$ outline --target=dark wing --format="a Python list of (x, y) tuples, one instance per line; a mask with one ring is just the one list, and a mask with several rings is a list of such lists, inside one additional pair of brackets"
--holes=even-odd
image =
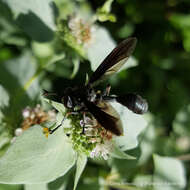
[(135, 37), (131, 37), (123, 41), (115, 48), (112, 51), (104, 60), (99, 66), (96, 70), (92, 75), (89, 80), (88, 85), (90, 85), (94, 83), (99, 80), (102, 80), (103, 78), (108, 76), (114, 73), (120, 69), (121, 67), (127, 60), (134, 50), (137, 42), (137, 40)]
[(117, 122), (116, 123), (117, 127), (121, 133), (123, 133), (123, 129), (122, 122), (120, 118), (120, 116), (113, 106), (108, 102), (106, 101), (100, 101), (97, 106), (100, 108), (101, 108), (101, 110), (114, 117), (117, 118)]
[(102, 110), (101, 108), (97, 106), (93, 103), (88, 101), (84, 101), (85, 104), (89, 111), (95, 118), (101, 126), (105, 128), (106, 130), (110, 131), (114, 134), (118, 136), (122, 135), (122, 130), (118, 125), (118, 118), (115, 117), (103, 111)]

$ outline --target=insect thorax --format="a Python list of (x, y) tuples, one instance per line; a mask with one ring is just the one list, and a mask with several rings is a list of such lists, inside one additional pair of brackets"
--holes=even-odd
[(65, 107), (66, 107), (72, 110), (79, 110), (85, 108), (85, 104), (84, 101), (87, 101), (92, 102), (96, 104), (96, 102), (98, 102), (101, 97), (101, 95), (100, 93), (95, 91), (93, 88), (85, 86), (78, 86), (74, 87), (69, 87), (65, 89), (63, 100)]

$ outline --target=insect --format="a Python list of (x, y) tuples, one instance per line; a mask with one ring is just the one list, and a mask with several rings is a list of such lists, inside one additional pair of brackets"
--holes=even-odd
[[(135, 48), (137, 41), (136, 37), (130, 37), (123, 41), (117, 46), (111, 52), (103, 61), (92, 75), (87, 83), (88, 84), (73, 87), (69, 87), (65, 89), (62, 95), (45, 91), (43, 95), (49, 99), (56, 101), (60, 103), (63, 103), (66, 108), (70, 110), (69, 114), (76, 114), (81, 113), (90, 112), (100, 125), (107, 130), (118, 136), (122, 135), (122, 129), (118, 126), (119, 116), (113, 114), (114, 110), (109, 103), (111, 101), (115, 101), (121, 104), (126, 107), (130, 110), (137, 114), (142, 114), (146, 113), (148, 109), (148, 105), (147, 101), (140, 96), (136, 94), (132, 93), (127, 93), (123, 95), (110, 95), (110, 86), (108, 85), (104, 92), (96, 91), (94, 88), (100, 81), (104, 79), (118, 71), (125, 63), (133, 52)], [(63, 122), (54, 129), (49, 131), (51, 134), (61, 126)]]

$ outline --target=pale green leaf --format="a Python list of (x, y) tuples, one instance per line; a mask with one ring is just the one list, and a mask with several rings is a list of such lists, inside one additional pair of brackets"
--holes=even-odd
[(186, 182), (184, 166), (183, 166), (182, 162), (174, 158), (168, 157), (163, 157), (158, 155), (154, 155), (154, 168), (155, 166), (153, 181), (155, 185), (154, 184), (154, 189), (157, 190), (163, 189), (166, 190), (177, 190), (184, 189)]
[(155, 150), (156, 143), (155, 143), (157, 135), (156, 134), (156, 128), (154, 119), (155, 119), (152, 114), (149, 113), (145, 115), (147, 116), (145, 117), (148, 123), (148, 125), (146, 129), (141, 137), (140, 148), (142, 151), (139, 159), (138, 164), (141, 165), (145, 164), (150, 158)]
[(94, 71), (104, 59), (112, 50), (115, 46), (115, 43), (106, 29), (102, 27), (97, 27), (93, 33), (92, 34), (93, 41), (92, 43), (87, 50), (89, 60), (90, 60), (91, 65), (91, 69)]
[(25, 1), (15, 0), (3, 0), (3, 2), (7, 4), (10, 8), (13, 13), (19, 24), (27, 34), (35, 40), (43, 42), (46, 41), (53, 39), (53, 31), (57, 28), (55, 27), (54, 18), (55, 8), (53, 2), (50, 0), (39, 0), (41, 1), (35, 0), (29, 0)]
[(110, 155), (115, 158), (122, 159), (136, 159), (136, 158), (132, 156), (127, 154), (120, 149), (119, 147), (115, 146), (114, 145), (114, 149), (111, 151)]
[(0, 160), (0, 183), (17, 184), (47, 183), (54, 180), (59, 177), (64, 175), (75, 163), (76, 155), (68, 138), (64, 134), (62, 129), (58, 130), (52, 135), (50, 135), (47, 139), (42, 132), (42, 128), (39, 126), (35, 126), (25, 131), (22, 136), (17, 137), (16, 141), (12, 144), (4, 156)]
[(137, 174), (135, 177), (134, 182), (133, 180), (133, 185), (135, 185), (135, 186), (140, 188), (142, 190), (152, 190), (152, 175), (143, 175)]
[(13, 12), (15, 16), (16, 17), (17, 17), (21, 14), (27, 14), (31, 12), (35, 14), (38, 17), (50, 28), (54, 30), (55, 30), (54, 15), (53, 16), (52, 1), (50, 0), (40, 0), (42, 1), (34, 0), (21, 1), (17, 0), (7, 0), (3, 2), (6, 2)]
[(16, 126), (20, 122), (22, 109), (30, 104), (31, 104), (32, 100), (36, 99), (39, 95), (40, 89), (38, 81), (38, 75), (36, 75), (36, 63), (33, 58), (30, 51), (23, 51), (22, 55), (14, 59), (9, 60), (0, 64), (0, 78), (1, 84), (6, 90), (9, 95), (10, 99), (9, 107), (5, 107), (2, 111), (5, 117), (7, 122), (11, 127)]
[(37, 97), (35, 96), (39, 94), (39, 88), (38, 81), (37, 77), (34, 77), (37, 68), (36, 67), (36, 63), (33, 58), (30, 52), (28, 51), (24, 51), (22, 55), (16, 59), (12, 59), (8, 61), (1, 64), (0, 65), (0, 78), (1, 84), (5, 87), (11, 97), (12, 95), (14, 99), (18, 94), (24, 93), (22, 94), (27, 93), (27, 95), (31, 98)]
[(70, 79), (74, 78), (77, 73), (79, 69), (80, 63), (79, 59), (75, 58), (75, 60), (73, 57), (73, 71), (70, 78), (72, 78)]
[(45, 42), (47, 43), (41, 43), (34, 41), (32, 43), (32, 47), (34, 54), (38, 57), (42, 58), (46, 58), (52, 56), (53, 56), (54, 52), (52, 46), (51, 47), (51, 43)]
[(51, 105), (58, 111), (64, 115), (66, 109), (65, 108), (63, 103), (59, 103), (52, 100), (46, 99), (48, 98), (42, 98)]
[(48, 184), (48, 190), (66, 190), (70, 177), (72, 173), (72, 170), (71, 170), (68, 172), (63, 176), (57, 179), (56, 180), (49, 183)]
[(0, 108), (3, 108), (8, 106), (9, 104), (9, 96), (7, 92), (1, 84), (0, 86)]
[(143, 116), (141, 115), (136, 114), (129, 110), (125, 107), (118, 103), (114, 102), (110, 104), (116, 109), (116, 110), (119, 114), (121, 119), (124, 130), (124, 135), (119, 137), (116, 137), (115, 140), (117, 146), (121, 148), (123, 151), (135, 148), (138, 144), (138, 135), (144, 130), (147, 125), (147, 123)]
[(74, 187), (73, 189), (75, 190), (77, 186), (79, 179), (86, 165), (87, 161), (87, 156), (84, 154), (78, 154), (78, 156), (76, 164), (76, 170), (74, 183)]
[(24, 190), (48, 190), (47, 184), (45, 183), (41, 184), (27, 184), (24, 186)]
[(106, 1), (102, 7), (101, 10), (103, 12), (110, 13), (111, 9), (111, 6), (113, 2), (113, 0), (106, 0)]

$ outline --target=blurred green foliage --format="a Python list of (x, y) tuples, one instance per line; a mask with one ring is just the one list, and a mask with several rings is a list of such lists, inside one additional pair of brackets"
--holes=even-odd
[[(137, 160), (127, 160), (112, 159), (107, 162), (96, 160), (90, 160), (83, 173), (77, 189), (115, 189), (157, 189), (153, 187), (132, 187), (127, 185), (119, 186), (112, 184), (116, 182), (127, 182), (142, 183), (146, 181), (155, 182), (163, 175), (171, 182), (178, 177), (163, 172), (161, 165), (165, 166), (167, 157), (177, 158), (183, 162), (186, 173), (181, 172), (186, 178), (186, 182), (190, 181), (190, 103), (190, 12), (190, 1), (186, 0), (179, 1), (175, 0), (157, 1), (149, 0), (145, 1), (129, 0), (122, 0), (108, 1), (104, 5), (105, 1), (69, 0), (42, 1), (39, 7), (38, 0), (24, 1), (31, 6), (25, 5), (19, 6), (18, 0), (11, 1), (0, 0), (0, 111), (0, 156), (4, 154), (8, 147), (10, 139), (14, 136), (14, 130), (20, 125), (22, 118), (21, 112), (27, 105), (34, 106), (40, 101), (41, 90), (45, 89), (57, 92), (61, 92), (69, 85), (81, 84), (85, 82), (85, 73), (91, 74), (97, 65), (114, 46), (114, 41), (119, 42), (130, 36), (137, 36), (138, 42), (134, 54), (136, 66), (123, 70), (108, 81), (112, 86), (112, 94), (121, 94), (127, 92), (136, 92), (146, 98), (149, 104), (149, 113), (145, 116), (149, 125), (139, 137), (139, 146), (127, 152), (137, 157)], [(78, 14), (87, 20), (101, 26), (97, 42), (91, 50), (82, 43), (77, 44), (68, 27), (69, 17), (74, 14)], [(64, 189), (72, 187), (74, 175), (72, 171), (47, 185), (42, 184), (38, 189)], [(14, 186), (0, 184), (0, 190), (12, 190), (23, 189), (22, 185)], [(185, 182), (180, 178), (182, 186), (173, 189), (183, 189)], [(171, 167), (175, 167), (175, 163), (165, 169), (172, 171)], [(36, 188), (26, 184), (25, 189)], [(154, 160), (152, 156), (153, 152), (162, 156), (154, 155)], [(105, 82), (101, 85), (105, 87)], [(105, 53), (103, 51), (105, 44)]]

